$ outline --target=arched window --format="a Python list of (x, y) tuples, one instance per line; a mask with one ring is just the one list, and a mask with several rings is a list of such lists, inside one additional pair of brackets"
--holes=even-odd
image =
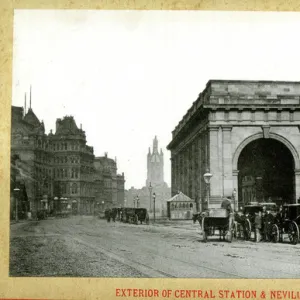
[(192, 210), (193, 206), (193, 203), (190, 203), (190, 207)]

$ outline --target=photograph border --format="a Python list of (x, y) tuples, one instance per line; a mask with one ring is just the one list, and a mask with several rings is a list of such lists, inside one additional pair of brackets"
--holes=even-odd
[[(269, 299), (271, 290), (289, 291), (300, 292), (300, 279), (233, 279), (164, 279), (158, 278), (144, 279), (126, 278), (122, 279), (116, 278), (24, 278), (9, 277), (9, 238), (10, 182), (10, 138), (11, 116), (12, 82), (13, 30), (13, 15), (14, 9), (92, 9), (127, 10), (131, 9), (140, 10), (186, 10), (261, 11), (300, 11), (300, 4), (298, 0), (262, 0), (258, 1), (252, 0), (224, 0), (220, 1), (206, 0), (186, 0), (176, 1), (170, 0), (160, 1), (154, 0), (150, 1), (136, 0), (122, 1), (68, 0), (1, 0), (0, 5), (1, 16), (0, 21), (0, 47), (1, 51), (0, 60), (0, 150), (0, 201), (1, 205), (0, 214), (0, 299), (117, 299), (117, 289), (156, 289), (160, 291), (167, 290), (212, 290), (218, 300), (218, 290), (224, 289), (256, 291), (259, 298)], [(154, 299), (166, 299), (161, 294)], [(174, 294), (169, 299), (175, 298)], [(127, 297), (132, 299), (137, 297)]]

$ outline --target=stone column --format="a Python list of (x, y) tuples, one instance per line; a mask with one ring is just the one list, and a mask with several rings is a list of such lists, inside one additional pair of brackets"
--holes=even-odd
[[(239, 207), (239, 203), (238, 186), (238, 172), (240, 171), (236, 170), (233, 170), (232, 177), (233, 175), (233, 190), (234, 188), (236, 192), (235, 197), (235, 208), (237, 212)], [(234, 210), (234, 203), (232, 203), (232, 206)]]
[(300, 197), (300, 169), (296, 169), (295, 172), (295, 203), (297, 203), (297, 202)]
[(222, 126), (223, 140), (223, 160), (224, 180), (224, 195), (227, 196), (232, 195), (233, 189), (233, 182), (232, 161), (232, 153), (231, 140), (231, 136), (232, 126)]
[(190, 183), (191, 177), (190, 179), (191, 172), (190, 168), (191, 162), (191, 157), (190, 155), (191, 151), (190, 146), (191, 148), (191, 144), (190, 143), (187, 147), (186, 154), (186, 181), (185, 189), (186, 187), (185, 194), (189, 196), (190, 196)]
[(180, 178), (178, 190), (181, 191), (183, 191), (183, 186), (184, 178), (183, 180), (184, 174), (184, 162), (183, 164), (184, 159), (184, 155), (183, 150), (181, 150), (180, 155)]
[(200, 211), (201, 211), (202, 205), (201, 206), (202, 200), (202, 175), (203, 177), (202, 171), (203, 173), (202, 166), (202, 159), (201, 140), (201, 136), (199, 136), (198, 139), (198, 145), (197, 143), (198, 151), (198, 158), (197, 156), (198, 162), (197, 178), (198, 182), (197, 186), (198, 192), (198, 197), (197, 210)]
[(184, 171), (183, 186), (184, 186), (183, 193), (186, 194), (187, 194), (188, 184), (188, 155), (187, 148), (185, 148), (184, 153)]
[(173, 195), (175, 183), (176, 173), (175, 158), (173, 155), (171, 158), (171, 194)]
[(218, 139), (219, 133), (219, 127), (217, 126), (210, 126), (209, 129), (209, 167), (210, 165), (209, 169), (210, 173), (214, 176), (211, 178), (210, 185), (210, 194), (212, 197), (216, 197), (220, 198), (222, 194), (222, 173), (220, 168), (219, 159), (219, 143)]

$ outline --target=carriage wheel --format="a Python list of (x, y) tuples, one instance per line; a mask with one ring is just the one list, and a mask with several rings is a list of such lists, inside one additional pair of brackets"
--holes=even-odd
[(245, 240), (250, 240), (251, 236), (251, 224), (249, 220), (250, 219), (246, 219), (244, 226), (245, 226), (244, 230), (245, 236), (244, 235)]
[(296, 245), (298, 243), (299, 237), (299, 229), (297, 225), (293, 220), (289, 225), (288, 228), (288, 234), (290, 242), (294, 245)]
[(275, 224), (273, 224), (271, 230), (271, 240), (275, 243), (277, 243), (279, 240), (279, 229), (277, 225)]
[(206, 232), (207, 229), (205, 227), (205, 217), (203, 217), (202, 222), (202, 228), (203, 242), (205, 242), (206, 244), (207, 240), (208, 232)]

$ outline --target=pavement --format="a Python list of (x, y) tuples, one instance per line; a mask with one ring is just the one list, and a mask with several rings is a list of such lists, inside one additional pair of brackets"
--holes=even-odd
[(54, 219), (26, 222), (11, 226), (10, 271), (10, 276), (103, 277), (141, 277), (150, 278), (154, 277), (203, 278), (300, 278), (300, 245), (292, 245), (288, 243), (257, 243), (240, 240), (235, 240), (231, 243), (219, 241), (218, 237), (209, 237), (208, 243), (203, 243), (199, 223), (194, 224), (192, 220), (158, 220), (154, 223), (138, 225), (115, 222), (108, 223), (104, 220), (94, 217), (75, 216), (65, 219)]

